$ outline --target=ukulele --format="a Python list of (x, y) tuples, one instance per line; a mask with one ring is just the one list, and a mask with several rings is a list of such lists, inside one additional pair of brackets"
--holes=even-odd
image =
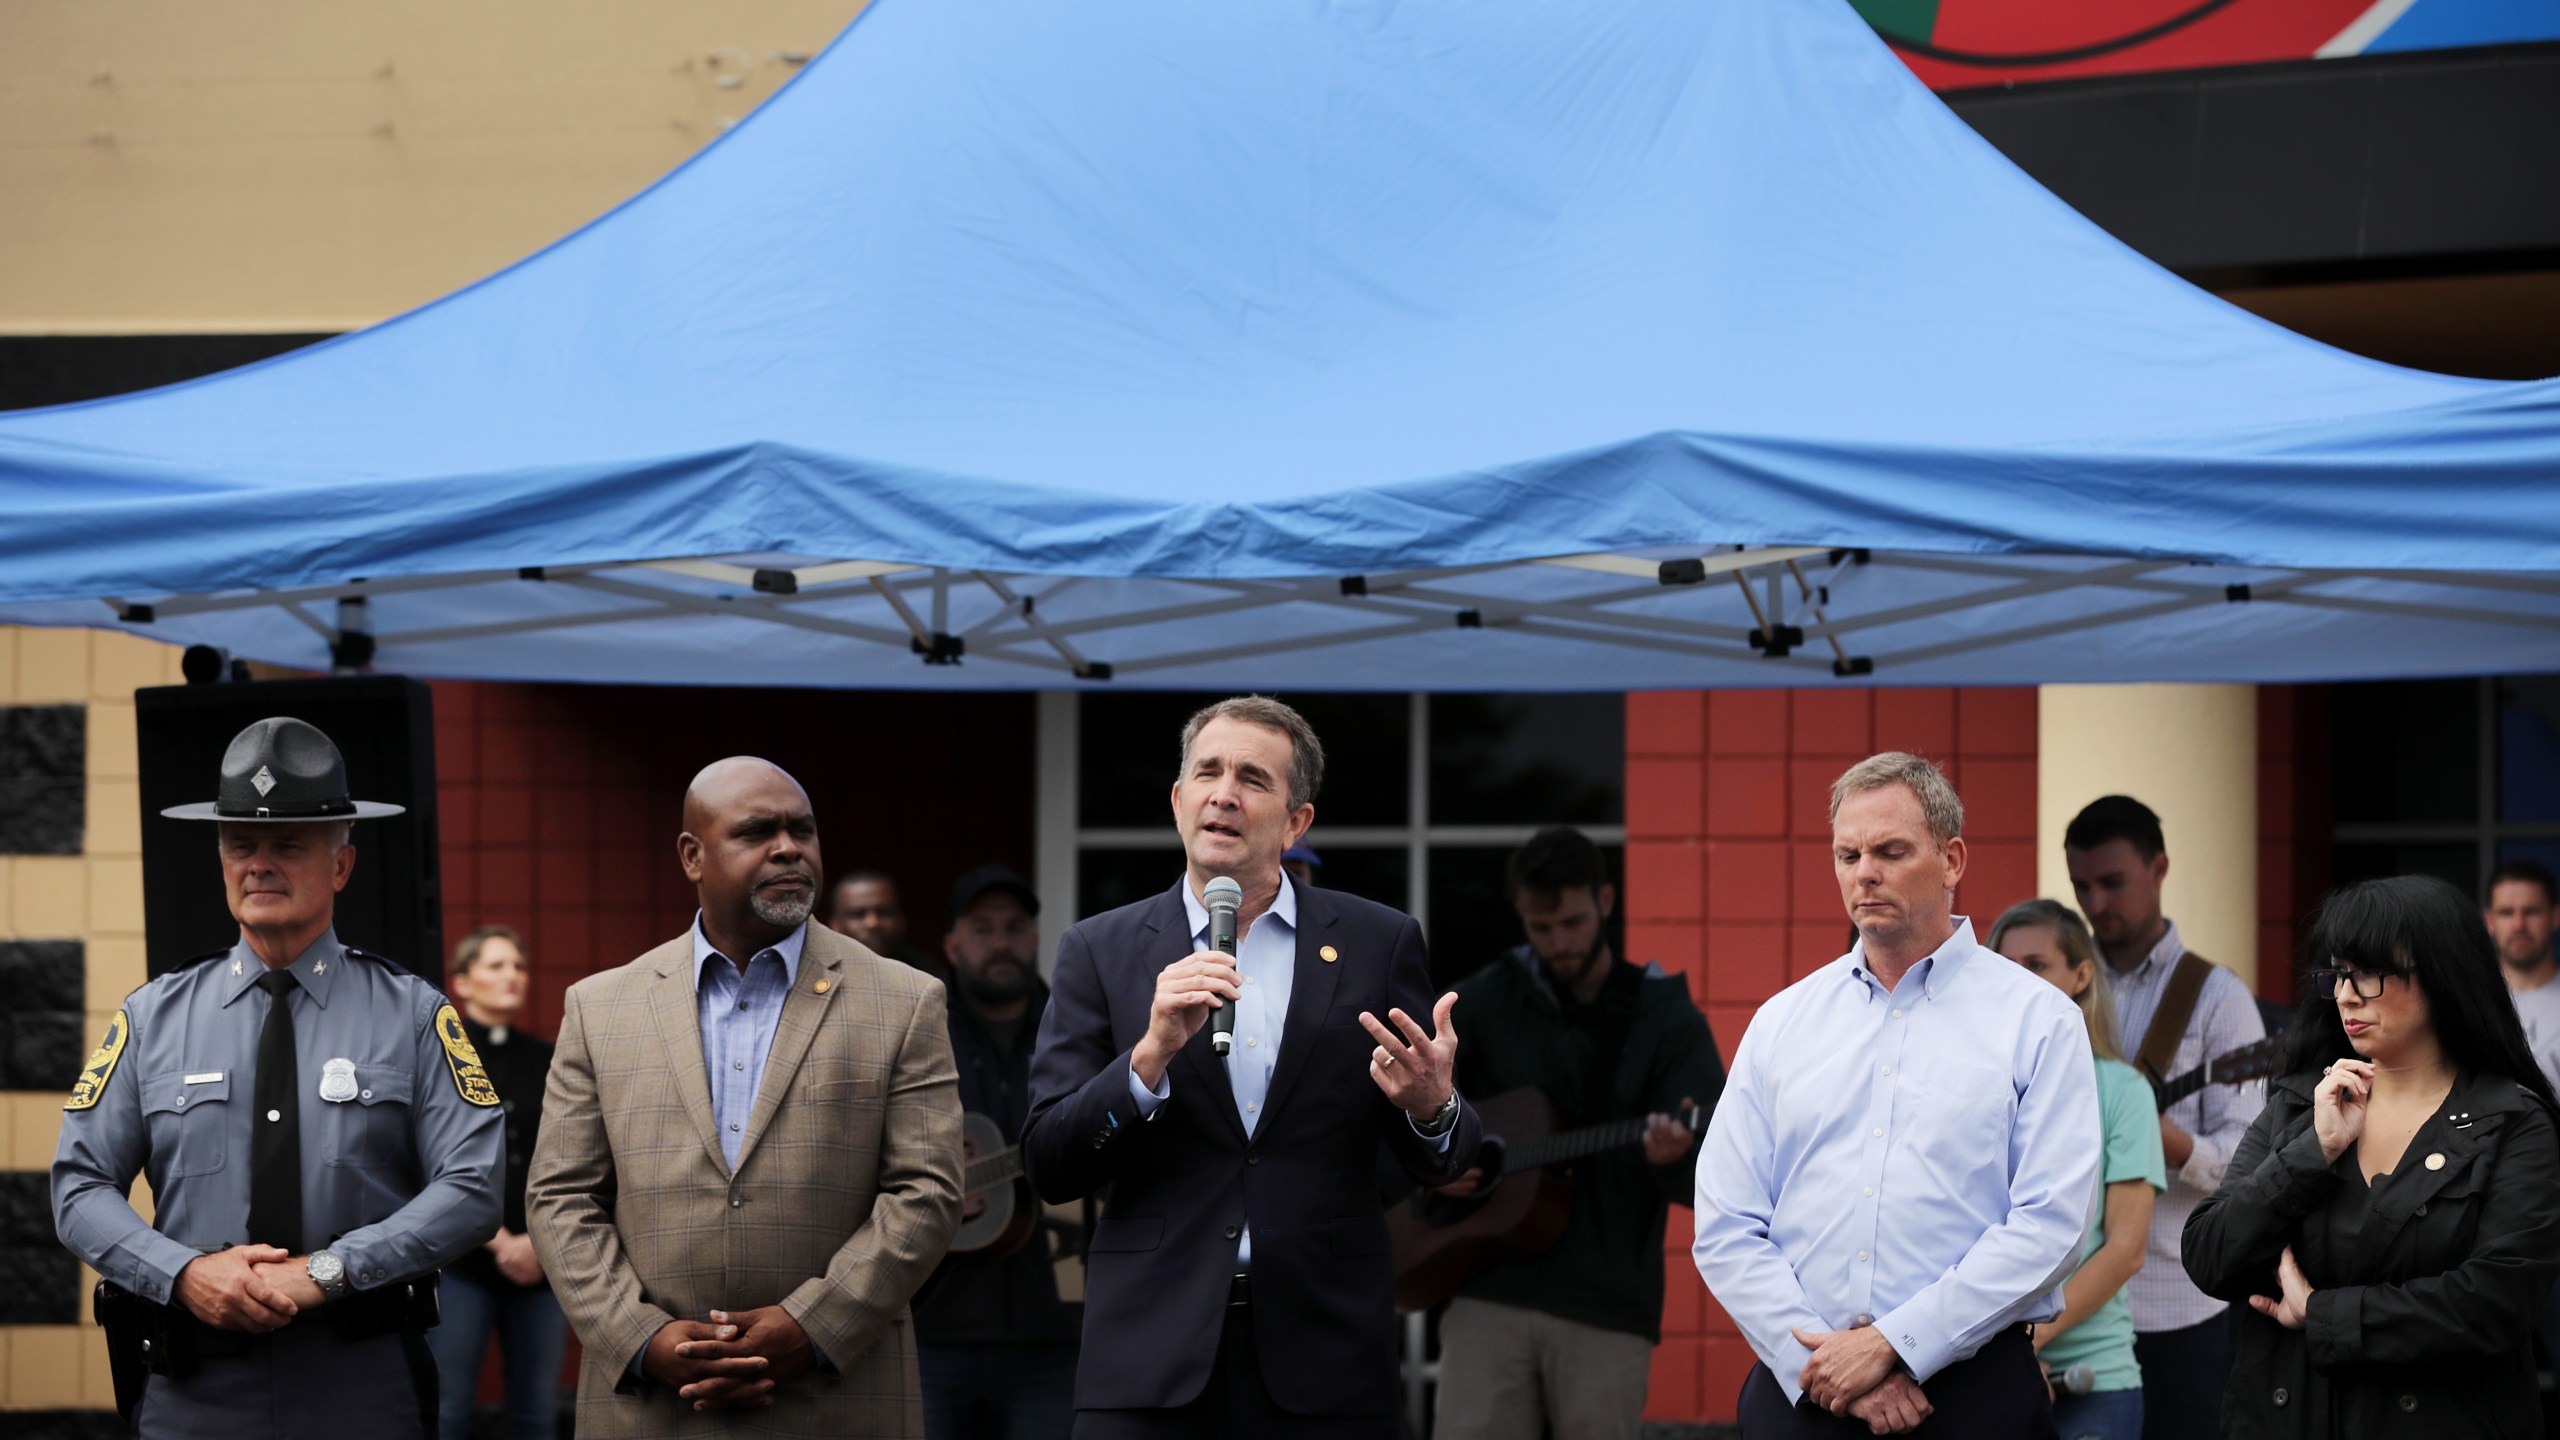
[[(1571, 1176), (1560, 1168), (1579, 1159), (1642, 1145), (1647, 1119), (1642, 1116), (1561, 1132), (1562, 1113), (1550, 1098), (1535, 1088), (1520, 1088), (1474, 1103), (1488, 1138), (1477, 1162), (1486, 1175), (1475, 1195), (1456, 1200), (1427, 1190), (1389, 1216), (1397, 1308), (1408, 1313), (1436, 1307), (1494, 1261), (1538, 1254), (1553, 1246), (1566, 1228), (1573, 1200)], [(1703, 1130), (1707, 1114), (1692, 1104), (1673, 1116), (1694, 1135)]]
[(2270, 1036), (2213, 1058), (2192, 1069), (2166, 1080), (2151, 1077), (2157, 1109), (2162, 1112), (2178, 1101), (2211, 1085), (2237, 1084), (2273, 1075), (2279, 1063), (2279, 1037)]

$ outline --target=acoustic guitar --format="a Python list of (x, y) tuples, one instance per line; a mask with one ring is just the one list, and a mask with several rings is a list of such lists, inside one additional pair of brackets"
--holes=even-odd
[[(1085, 1222), (1082, 1202), (1045, 1207), (1030, 1187), (1020, 1147), (1006, 1143), (1002, 1127), (992, 1118), (976, 1112), (964, 1112), (962, 1132), (963, 1198), (962, 1222), (943, 1259), (910, 1299), (911, 1308), (920, 1310), (929, 1305), (954, 1265), (965, 1257), (1006, 1258), (1018, 1252), (1039, 1232), (1044, 1216), (1080, 1229)], [(1083, 1299), (1083, 1259), (1078, 1245), (1075, 1253), (1059, 1252), (1052, 1262), (1060, 1300), (1075, 1304)]]
[(2146, 1076), (2153, 1084), (2157, 1109), (2163, 1113), (2170, 1105), (2211, 1085), (2238, 1084), (2274, 1074), (2279, 1063), (2280, 1036), (2271, 1036), (2212, 1058), (2192, 1069), (2165, 1080)]
[[(1547, 1094), (1524, 1087), (1474, 1103), (1488, 1138), (1475, 1163), (1486, 1172), (1477, 1195), (1456, 1199), (1427, 1190), (1389, 1216), (1397, 1307), (1404, 1312), (1427, 1310), (1447, 1300), (1479, 1272), (1496, 1261), (1539, 1254), (1556, 1244), (1567, 1224), (1573, 1200), (1571, 1176), (1561, 1168), (1575, 1160), (1641, 1145), (1647, 1118), (1636, 1117), (1568, 1131), (1560, 1130), (1563, 1114)], [(1693, 1135), (1702, 1130), (1706, 1115), (1693, 1104), (1674, 1115)]]

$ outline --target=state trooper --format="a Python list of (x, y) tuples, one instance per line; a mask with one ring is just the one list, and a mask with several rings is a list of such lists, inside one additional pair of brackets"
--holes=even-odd
[[(61, 1242), (100, 1273), (99, 1320), (108, 1328), (120, 1408), (143, 1438), (417, 1436), (432, 1430), (435, 1375), (422, 1335), (434, 1322), (434, 1272), (496, 1232), (504, 1142), (498, 1098), (446, 998), (398, 965), (339, 942), (333, 927), (334, 898), (353, 872), (352, 822), (402, 813), (402, 806), (350, 800), (341, 752), (317, 727), (279, 717), (248, 726), (228, 746), (216, 801), (163, 810), (169, 817), (217, 822), (220, 861), (239, 941), (149, 982), (129, 996), (73, 1087), (52, 1172), (52, 1201)], [(136, 1172), (147, 1175), (157, 1211), (147, 1224), (126, 1198)]]

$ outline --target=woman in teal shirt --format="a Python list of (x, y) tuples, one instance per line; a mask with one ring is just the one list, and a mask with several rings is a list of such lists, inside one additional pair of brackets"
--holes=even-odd
[(1988, 946), (2066, 991), (2081, 1008), (2095, 1059), (2104, 1142), (2102, 1203), (2092, 1218), (2079, 1265), (2064, 1285), (2065, 1308), (2057, 1319), (2035, 1326), (2034, 1343), (2053, 1383), (2059, 1440), (2139, 1440), (2143, 1426), (2141, 1379), (2134, 1352), (2134, 1327), (2120, 1290), (2141, 1265), (2156, 1195), (2165, 1187), (2165, 1165), (2151, 1085), (2120, 1054), (2110, 987), (2087, 927), (2076, 913), (2055, 901), (2037, 898), (2012, 907), (1991, 927)]

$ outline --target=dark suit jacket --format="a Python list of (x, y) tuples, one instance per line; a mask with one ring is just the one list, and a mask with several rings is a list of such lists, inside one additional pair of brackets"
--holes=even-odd
[(1033, 1186), (1053, 1203), (1100, 1192), (1106, 1201), (1089, 1249), (1085, 1330), (1075, 1398), (1079, 1408), (1167, 1408), (1189, 1403), (1203, 1391), (1214, 1366), (1241, 1226), (1252, 1227), (1254, 1328), (1263, 1375), (1274, 1400), (1289, 1412), (1335, 1417), (1391, 1414), (1398, 1399), (1391, 1259), (1375, 1165), (1383, 1142), (1423, 1184), (1445, 1183), (1463, 1170), (1482, 1139), (1478, 1118), (1464, 1102), (1445, 1157), (1419, 1138), (1367, 1073), (1373, 1042), (1356, 1017), (1398, 1006), (1428, 1026), (1432, 996), (1421, 932), (1410, 916), (1339, 892), (1300, 887), (1294, 984), (1267, 1105), (1249, 1141), (1206, 1025), (1168, 1067), (1171, 1098), (1142, 1122), (1130, 1097), (1130, 1051), (1146, 1031), (1157, 974), (1193, 950), (1178, 890), (1079, 922), (1062, 937), (1031, 1076), (1032, 1104), (1023, 1144)]

